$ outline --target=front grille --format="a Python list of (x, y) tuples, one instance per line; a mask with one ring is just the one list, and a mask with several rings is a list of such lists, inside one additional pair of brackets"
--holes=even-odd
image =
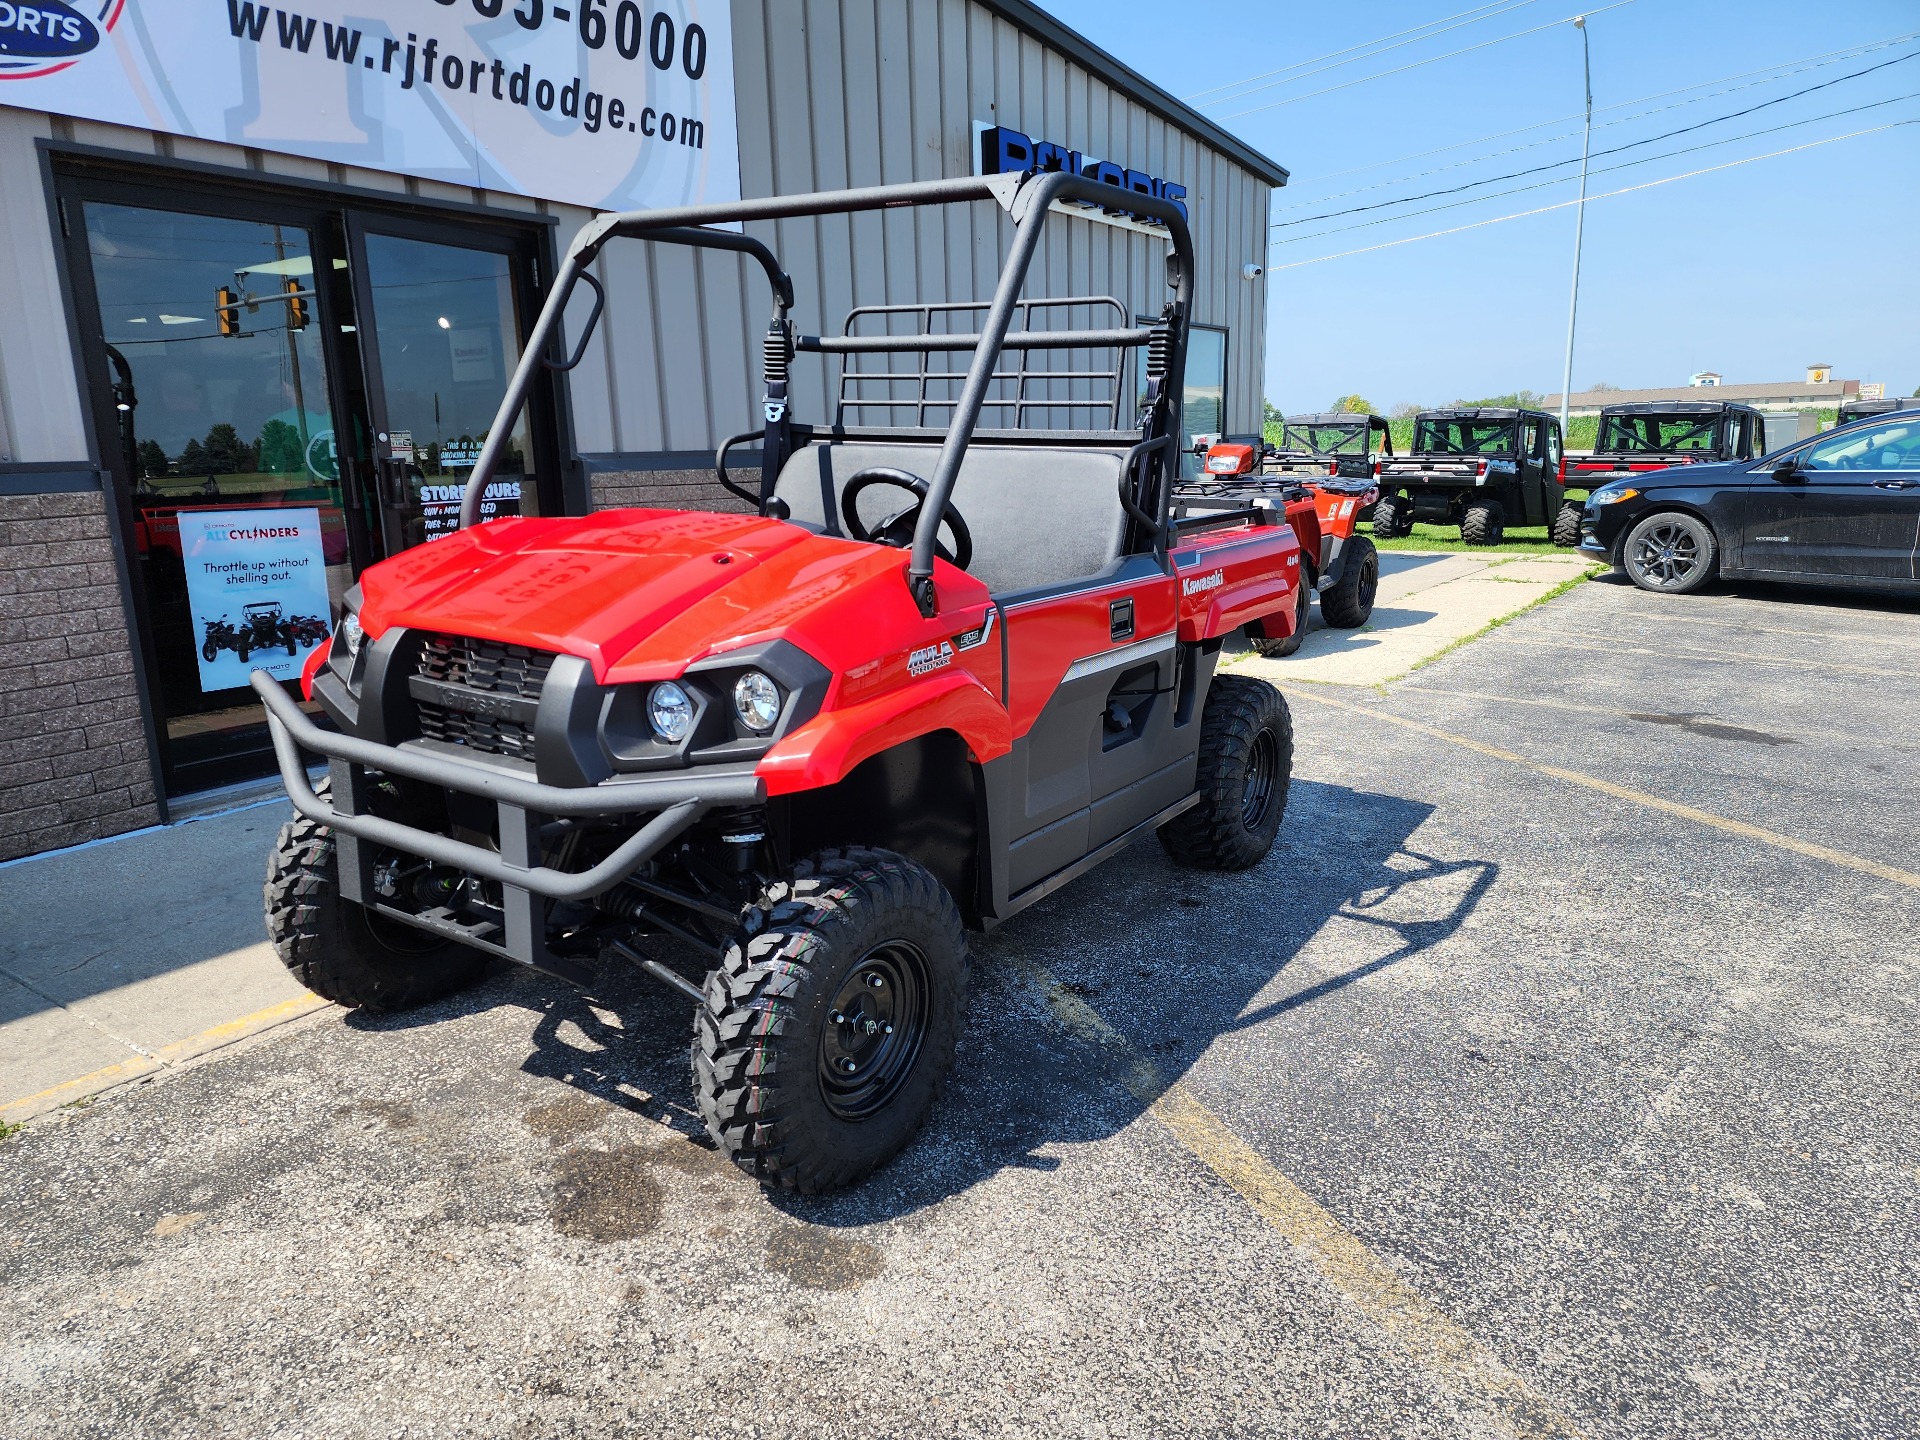
[[(416, 673), (424, 680), (536, 704), (555, 655), (551, 653), (499, 642), (458, 636), (429, 636), (424, 644)], [(423, 737), (511, 758), (534, 759), (534, 736), (531, 726), (502, 715), (469, 710), (417, 696), (416, 703)]]

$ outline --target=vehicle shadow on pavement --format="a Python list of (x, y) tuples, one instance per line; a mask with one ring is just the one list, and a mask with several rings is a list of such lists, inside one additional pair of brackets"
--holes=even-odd
[[(1295, 780), (1279, 844), (1261, 866), (1238, 875), (1181, 870), (1148, 840), (989, 935), (974, 938), (969, 1026), (951, 1082), (913, 1146), (863, 1185), (827, 1198), (767, 1192), (765, 1202), (795, 1220), (830, 1227), (858, 1227), (908, 1215), (948, 1200), (1009, 1169), (1052, 1170), (1066, 1147), (1104, 1141), (1134, 1122), (1154, 1097), (1122, 1083), (1124, 1059), (1067, 1033), (1052, 1017), (1049, 983), (1090, 1005), (1168, 1085), (1182, 1078), (1217, 1040), (1270, 1026), (1276, 1069), (1315, 1063), (1301, 1048), (1313, 1014), (1347, 988), (1434, 949), (1466, 922), (1498, 875), (1492, 861), (1431, 856), (1410, 843), (1434, 807), (1337, 785)], [(350, 1015), (345, 1023), (370, 1031), (395, 1031), (506, 1006), (532, 1012), (524, 1074), (556, 1081), (678, 1132), (690, 1149), (712, 1150), (691, 1100), (691, 1006), (636, 972), (608, 971), (587, 991), (530, 972), (517, 971), (408, 1016)], [(702, 957), (661, 945), (652, 952), (697, 981)]]

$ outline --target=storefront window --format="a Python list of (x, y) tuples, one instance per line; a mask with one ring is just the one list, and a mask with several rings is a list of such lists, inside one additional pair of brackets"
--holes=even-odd
[[(389, 549), (450, 535), (458, 523), (459, 494), (489, 432), (519, 354), (511, 259), (507, 254), (371, 232), (365, 236), (366, 279), (377, 338), (383, 462), (388, 466), (389, 523), (400, 531), (389, 538)], [(523, 409), (481, 508), (485, 519), (522, 513), (522, 486), (528, 475), (528, 411)], [(530, 490), (525, 512), (537, 509)]]
[(291, 682), (311, 649), (329, 633), (340, 595), (351, 582), (333, 398), (317, 320), (313, 250), (305, 228), (102, 203), (86, 204), (86, 235), (112, 387), (124, 472), (131, 480), (138, 557), (171, 772), (188, 777), (222, 758), (230, 731), (259, 726), (260, 709), (247, 686), (254, 668)]

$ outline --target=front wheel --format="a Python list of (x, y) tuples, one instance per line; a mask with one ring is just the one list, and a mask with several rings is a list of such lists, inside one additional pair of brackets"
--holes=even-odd
[(201, 652), (205, 661), (210, 664), (215, 661), (219, 652), (219, 648), (211, 638), (203, 642)]
[(1377, 593), (1379, 577), (1378, 549), (1364, 536), (1354, 536), (1350, 541), (1339, 581), (1319, 594), (1322, 620), (1331, 628), (1353, 629), (1364, 625), (1370, 617)]
[(705, 981), (703, 1005), (696, 1013), (693, 1059), (697, 1103), (709, 1134), (721, 1151), (761, 1181), (815, 1194), (857, 1183), (904, 1148), (920, 1128), (951, 1067), (963, 1024), (968, 958), (962, 918), (945, 888), (928, 870), (904, 856), (874, 848), (825, 851), (766, 889)]
[(1157, 830), (1161, 841), (1173, 861), (1188, 868), (1233, 871), (1251, 868), (1269, 853), (1284, 817), (1290, 785), (1293, 754), (1293, 735), (1288, 705), (1277, 687), (1248, 677), (1227, 674), (1214, 679), (1203, 711), (1197, 782), (1199, 802)]
[(1712, 576), (1717, 560), (1717, 543), (1711, 527), (1694, 515), (1678, 512), (1655, 513), (1639, 521), (1628, 534), (1621, 551), (1626, 574), (1638, 587), (1655, 593), (1684, 594), (1699, 590)]
[[(483, 976), (488, 964), (485, 954), (375, 913), (339, 897), (336, 852), (332, 829), (297, 813), (280, 831), (269, 861), (264, 899), (267, 933), (281, 961), (302, 985), (327, 1000), (346, 1006), (381, 1012), (412, 1008), (468, 987)], [(323, 797), (328, 790), (324, 781), (316, 789)]]

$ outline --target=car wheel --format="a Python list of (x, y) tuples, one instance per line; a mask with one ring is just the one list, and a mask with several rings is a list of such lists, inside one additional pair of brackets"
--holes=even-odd
[(1465, 509), (1461, 523), (1461, 538), (1466, 544), (1480, 546), (1500, 545), (1504, 532), (1504, 510), (1497, 501), (1485, 500), (1471, 503)]
[(934, 874), (904, 856), (875, 848), (826, 851), (797, 866), (790, 879), (769, 884), (706, 979), (693, 1045), (696, 1100), (707, 1131), (722, 1152), (761, 1181), (815, 1195), (857, 1183), (904, 1148), (921, 1127), (951, 1068), (963, 1024), (968, 963), (965, 929), (953, 900)]
[(1575, 505), (1563, 505), (1555, 516), (1551, 530), (1552, 543), (1558, 547), (1567, 548), (1576, 547), (1580, 542), (1583, 513), (1582, 507)]
[(1277, 687), (1245, 676), (1227, 675), (1215, 678), (1204, 708), (1198, 758), (1198, 803), (1158, 829), (1161, 844), (1176, 863), (1189, 868), (1228, 871), (1247, 870), (1268, 855), (1285, 815), (1293, 763), (1293, 734), (1289, 707)]
[(1260, 636), (1249, 636), (1252, 648), (1263, 657), (1278, 658), (1289, 656), (1298, 651), (1305, 638), (1310, 616), (1311, 590), (1303, 565), (1297, 586), (1293, 631), (1285, 637), (1268, 638)]
[(1379, 576), (1378, 553), (1373, 543), (1364, 537), (1356, 536), (1351, 539), (1339, 582), (1320, 594), (1321, 619), (1331, 628), (1357, 629), (1368, 621), (1376, 598)]
[(1659, 512), (1641, 519), (1629, 532), (1622, 548), (1623, 566), (1629, 578), (1640, 588), (1656, 593), (1685, 594), (1698, 590), (1712, 577), (1717, 563), (1717, 544), (1712, 528), (1696, 516), (1680, 512)]

